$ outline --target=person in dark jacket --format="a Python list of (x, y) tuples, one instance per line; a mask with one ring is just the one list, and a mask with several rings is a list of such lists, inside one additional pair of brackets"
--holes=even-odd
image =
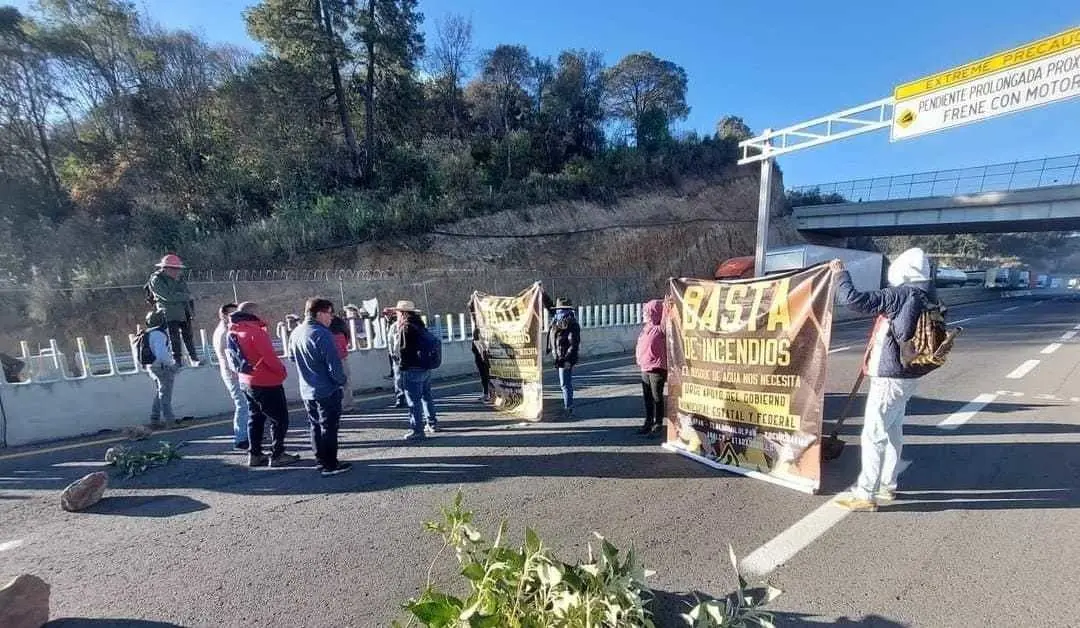
[(554, 317), (550, 325), (549, 338), (549, 346), (558, 370), (559, 381), (563, 396), (564, 410), (564, 417), (568, 419), (573, 416), (573, 368), (578, 363), (580, 340), (580, 326), (577, 320), (575, 311), (570, 300), (566, 298), (559, 298), (556, 302)]
[[(244, 302), (229, 316), (229, 342), (236, 345), (242, 362), (236, 370), (241, 388), (247, 398), (249, 407), (248, 437), (249, 447), (248, 465), (252, 467), (269, 466), (275, 467), (289, 465), (300, 459), (298, 455), (285, 453), (285, 441), (289, 424), (289, 412), (283, 383), (287, 376), (287, 370), (275, 351), (265, 323), (258, 317), (256, 303)], [(271, 455), (269, 459), (261, 452), (266, 420), (271, 423)]]
[(194, 315), (194, 303), (189, 292), (187, 284), (181, 275), (181, 271), (186, 268), (180, 257), (174, 254), (168, 254), (156, 265), (157, 269), (150, 276), (145, 287), (149, 301), (164, 315), (169, 335), (174, 360), (179, 367), (182, 363), (182, 345), (186, 348), (193, 365), (198, 366), (199, 360), (194, 343), (192, 327), (192, 319)]
[(299, 374), (301, 397), (304, 401), (309, 420), (311, 447), (320, 467), (320, 474), (325, 477), (341, 474), (349, 470), (352, 464), (338, 460), (338, 436), (343, 400), (343, 388), (348, 386), (347, 372), (342, 359), (342, 349), (330, 327), (335, 319), (333, 303), (325, 299), (314, 298), (305, 303), (306, 320), (289, 335), (290, 354)]
[(471, 319), (472, 327), (472, 335), (471, 350), (472, 352), (482, 388), (481, 402), (486, 403), (492, 402), (490, 388), (490, 367), (485, 345), (481, 340), (481, 335), (475, 312), (474, 304), (470, 301), (468, 305), (468, 311)]
[(910, 341), (914, 336), (919, 318), (932, 302), (932, 277), (927, 257), (921, 249), (913, 248), (904, 252), (893, 261), (888, 270), (889, 287), (863, 293), (855, 289), (842, 261), (836, 259), (829, 265), (837, 274), (837, 299), (840, 304), (860, 313), (877, 315), (863, 368), (870, 380), (861, 439), (861, 471), (856, 484), (849, 494), (836, 501), (839, 506), (855, 511), (875, 511), (879, 503), (894, 501), (897, 484), (897, 468), (903, 444), (902, 430), (908, 401), (916, 390), (918, 375), (905, 367), (901, 355), (901, 344)]
[(665, 332), (662, 326), (663, 304), (662, 300), (651, 300), (644, 305), (645, 322), (636, 343), (636, 362), (642, 373), (642, 386), (645, 409), (645, 423), (638, 433), (647, 434), (660, 431), (665, 419), (665, 408), (664, 389), (667, 377), (667, 353)]
[(413, 441), (423, 440), (427, 434), (438, 432), (437, 417), (432, 395), (430, 371), (420, 362), (421, 336), (426, 327), (418, 309), (412, 301), (402, 300), (395, 305), (398, 316), (397, 331), (398, 363), (401, 373), (406, 402), (409, 408), (410, 422), (410, 431), (404, 436), (404, 440)]

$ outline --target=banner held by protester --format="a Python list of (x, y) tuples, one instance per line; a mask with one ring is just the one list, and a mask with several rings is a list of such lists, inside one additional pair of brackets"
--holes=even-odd
[(734, 281), (671, 279), (666, 304), (669, 374), (668, 432), (665, 447), (714, 467), (762, 479), (807, 492), (816, 492), (820, 485), (820, 447), (827, 358), (829, 349), (834, 295), (834, 275), (826, 264), (812, 268), (758, 279)]
[(539, 282), (514, 297), (495, 296), (474, 292), (471, 299), (471, 306), (474, 311), (479, 332), (478, 344), (482, 356), (487, 360), (490, 371), (490, 393), (496, 409), (515, 417), (528, 420), (538, 420), (542, 417), (543, 403), (541, 342), (543, 336), (541, 310), (542, 290)]

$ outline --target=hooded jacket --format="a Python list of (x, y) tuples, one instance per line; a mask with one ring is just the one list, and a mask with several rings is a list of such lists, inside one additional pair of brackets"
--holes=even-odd
[(838, 275), (838, 302), (860, 313), (877, 315), (869, 343), (867, 358), (863, 367), (866, 374), (873, 377), (903, 378), (907, 379), (921, 376), (905, 369), (901, 362), (900, 343), (910, 341), (915, 333), (918, 320), (927, 307), (934, 299), (931, 284), (929, 263), (922, 249), (914, 248), (906, 251), (896, 258), (889, 267), (887, 275), (890, 286), (880, 290), (861, 292), (854, 289), (849, 273), (845, 270)]
[(267, 388), (282, 385), (287, 376), (287, 369), (275, 352), (270, 336), (263, 321), (254, 315), (243, 312), (235, 312), (230, 315), (229, 333), (235, 335), (241, 352), (252, 368), (252, 373), (238, 373), (239, 384), (250, 387)]
[(187, 284), (183, 279), (174, 279), (165, 273), (163, 269), (159, 269), (151, 274), (147, 283), (147, 288), (150, 292), (157, 308), (163, 311), (168, 322), (177, 322), (186, 321), (188, 317), (191, 299)]
[(561, 368), (577, 365), (579, 356), (580, 334), (580, 327), (573, 308), (556, 308), (555, 315), (551, 323), (549, 335), (550, 346), (553, 353), (556, 367)]
[(662, 300), (651, 300), (644, 305), (644, 325), (638, 337), (636, 345), (636, 363), (643, 372), (654, 372), (667, 369), (666, 339), (662, 325), (663, 305)]

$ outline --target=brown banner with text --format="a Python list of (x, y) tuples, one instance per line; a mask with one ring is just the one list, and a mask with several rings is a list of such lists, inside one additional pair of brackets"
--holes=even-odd
[(834, 293), (834, 275), (826, 264), (808, 269), (754, 280), (722, 281), (672, 278), (666, 304), (667, 336), (669, 360), (668, 447), (713, 466), (813, 492), (820, 486), (820, 445), (827, 357), (829, 349)]
[(530, 420), (540, 420), (543, 409), (542, 367), (542, 347), (541, 286), (537, 283), (514, 297), (495, 296), (474, 292), (470, 304), (470, 310), (475, 318), (476, 331), (473, 342), (490, 370), (490, 392), (495, 409), (515, 417)]

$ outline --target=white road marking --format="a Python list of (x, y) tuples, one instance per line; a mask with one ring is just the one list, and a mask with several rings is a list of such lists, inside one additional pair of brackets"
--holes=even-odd
[(952, 324), (958, 324), (973, 320), (981, 317), (979, 316), (972, 316), (974, 317), (969, 317), (953, 321), (948, 321)]
[(1020, 306), (1012, 306), (1001, 311), (1004, 312), (1009, 312), (1014, 311), (1020, 308)]
[(992, 402), (997, 398), (998, 394), (988, 394), (984, 393), (979, 395), (970, 402), (964, 405), (961, 409), (939, 422), (937, 427), (947, 429), (956, 429), (970, 420), (987, 405)]
[(4, 542), (0, 542), (0, 552), (1, 552), (17, 548), (23, 544), (23, 540), (19, 539), (21, 540), (16, 540)]
[(1076, 337), (1078, 333), (1075, 329), (1071, 331), (1068, 331), (1062, 334), (1061, 339), (1063, 341), (1069, 341)]
[(1046, 355), (1052, 354), (1053, 353), (1062, 347), (1062, 343), (1052, 343), (1043, 349), (1040, 353)]
[[(835, 496), (800, 520), (786, 530), (751, 553), (740, 561), (740, 569), (747, 574), (760, 577), (766, 576), (782, 565), (819, 538), (832, 527), (852, 513), (848, 509), (839, 507), (834, 503), (845, 494)], [(902, 459), (898, 465), (898, 474), (903, 472), (911, 463)]]
[(845, 351), (850, 349), (853, 348), (849, 345), (850, 346), (844, 346), (831, 349), (829, 351), (830, 354)]
[(1019, 392), (1009, 391), (1003, 390), (999, 390), (994, 393), (998, 396), (1019, 397), (1023, 397), (1025, 393)]
[(1021, 379), (1037, 366), (1040, 364), (1040, 360), (1028, 360), (1015, 369), (1005, 377), (1009, 379)]

